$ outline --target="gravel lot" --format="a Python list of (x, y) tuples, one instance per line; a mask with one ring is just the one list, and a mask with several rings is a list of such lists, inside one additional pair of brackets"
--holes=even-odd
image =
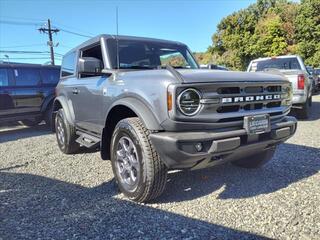
[(84, 153), (68, 156), (60, 153), (56, 143), (55, 136), (40, 126), (36, 128), (14, 127), (1, 127), (0, 135), (0, 239), (200, 239), (320, 239), (320, 95), (314, 97), (312, 116), (308, 121), (300, 121), (296, 135), (287, 142), (279, 147), (273, 160), (261, 169), (253, 170), (240, 169), (228, 164), (209, 169), (190, 172), (177, 172), (169, 174), (169, 181), (164, 195), (153, 204), (136, 204), (125, 199), (115, 188), (110, 162), (100, 160), (99, 153)]

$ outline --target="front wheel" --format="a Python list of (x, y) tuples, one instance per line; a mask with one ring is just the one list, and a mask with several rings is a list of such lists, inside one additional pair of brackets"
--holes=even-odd
[(111, 155), (112, 167), (115, 178), (121, 192), (126, 196), (134, 201), (141, 202), (147, 202), (161, 195), (165, 187), (167, 179), (167, 169), (165, 165), (161, 160), (154, 148), (149, 137), (150, 132), (145, 127), (139, 118), (127, 118), (118, 123), (114, 131), (111, 142)]
[(232, 162), (232, 164), (233, 164), (239, 167), (246, 168), (258, 168), (262, 166), (271, 160), (273, 156), (276, 149), (276, 147), (273, 147), (273, 148), (266, 150), (250, 156), (249, 157), (245, 157)]

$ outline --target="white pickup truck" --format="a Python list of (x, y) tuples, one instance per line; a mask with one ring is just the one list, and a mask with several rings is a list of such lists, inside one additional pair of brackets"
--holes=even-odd
[(251, 61), (248, 67), (247, 72), (265, 72), (283, 75), (292, 83), (293, 95), (292, 103), (292, 107), (297, 109), (298, 116), (303, 119), (307, 119), (309, 114), (309, 108), (312, 104), (312, 80), (309, 76), (308, 72), (301, 57), (296, 55), (288, 55), (286, 56), (282, 56), (262, 58), (256, 59)]

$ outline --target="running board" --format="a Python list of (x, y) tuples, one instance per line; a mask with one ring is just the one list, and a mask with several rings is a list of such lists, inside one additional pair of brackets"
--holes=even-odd
[(91, 148), (99, 146), (100, 140), (99, 138), (79, 131), (76, 132), (79, 136), (76, 140), (79, 144), (88, 148)]

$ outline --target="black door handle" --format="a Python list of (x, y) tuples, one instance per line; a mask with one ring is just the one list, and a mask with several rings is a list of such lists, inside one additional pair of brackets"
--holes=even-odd
[(75, 94), (75, 95), (79, 93), (79, 90), (77, 88), (73, 88), (72, 93)]

